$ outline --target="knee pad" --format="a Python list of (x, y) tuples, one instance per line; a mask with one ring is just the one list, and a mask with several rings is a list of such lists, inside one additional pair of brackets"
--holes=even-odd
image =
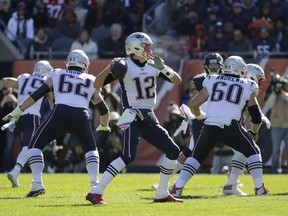
[(135, 160), (135, 158), (133, 157), (134, 158), (123, 155), (121, 155), (121, 158), (126, 165), (127, 165)]

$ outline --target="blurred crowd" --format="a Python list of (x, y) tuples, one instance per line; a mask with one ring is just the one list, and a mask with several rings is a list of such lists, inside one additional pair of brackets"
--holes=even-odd
[[(25, 57), (29, 59), (41, 58), (60, 59), (71, 49), (80, 48), (89, 54), (90, 60), (101, 58), (109, 58), (117, 56), (125, 56), (123, 40), (131, 33), (137, 31), (143, 31), (143, 15), (158, 1), (154, 0), (88, 0), (38, 0), (34, 1), (28, 0), (21, 1), (11, 0), (0, 0), (0, 11), (1, 29), (15, 46), (24, 51)], [(201, 58), (198, 53), (210, 51), (224, 52), (227, 56), (231, 53), (242, 53), (244, 58), (252, 57), (258, 59), (269, 57), (269, 53), (288, 53), (288, 43), (285, 39), (288, 35), (288, 2), (283, 0), (176, 0), (168, 0), (164, 1), (170, 8), (166, 11), (170, 20), (164, 35), (173, 37), (178, 36), (188, 36), (189, 52), (191, 58)]]

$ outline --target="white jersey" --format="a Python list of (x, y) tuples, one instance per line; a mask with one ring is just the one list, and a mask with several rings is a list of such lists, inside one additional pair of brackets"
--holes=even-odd
[(230, 76), (220, 75), (210, 75), (204, 80), (203, 85), (207, 88), (209, 96), (207, 102), (207, 107), (205, 124), (212, 125), (217, 125), (223, 127), (226, 125), (230, 125), (232, 120), (237, 120), (238, 122), (241, 118), (243, 110), (249, 100), (252, 93), (258, 94), (258, 85), (253, 81), (246, 79), (242, 78), (238, 78)]
[(153, 109), (156, 103), (156, 99), (157, 77), (159, 75), (160, 71), (151, 66), (147, 64), (143, 67), (140, 67), (133, 62), (130, 58), (125, 59), (128, 69), (123, 81), (124, 82), (120, 81), (122, 92), (122, 96), (123, 106), (126, 107), (148, 109)]
[[(44, 76), (40, 74), (31, 74), (25, 73), (20, 75), (19, 75), (17, 79), (18, 85), (18, 104), (20, 104), (29, 96), (43, 84), (47, 78), (47, 77)], [(35, 104), (24, 111), (21, 115), (29, 114), (36, 115), (40, 117), (41, 117), (40, 110), (42, 104), (43, 98), (40, 98)]]
[(93, 84), (95, 80), (95, 76), (86, 73), (82, 73), (78, 71), (65, 69), (53, 69), (49, 74), (49, 78), (52, 78), (53, 82), (53, 90), (55, 101), (55, 105), (62, 104), (74, 107), (84, 108), (89, 109), (89, 102), (95, 91)]

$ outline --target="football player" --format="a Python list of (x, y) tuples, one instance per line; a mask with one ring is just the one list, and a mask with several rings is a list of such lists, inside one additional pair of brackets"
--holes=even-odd
[[(39, 126), (41, 122), (41, 118), (40, 109), (42, 104), (43, 98), (40, 99), (40, 100), (20, 115), (20, 116), (15, 126), (22, 132), (22, 143), (21, 141), (22, 148), (17, 158), (14, 168), (6, 175), (11, 182), (13, 187), (19, 187), (18, 177), (20, 173), (22, 168), (28, 160), (28, 146), (31, 138), (33, 134)], [(7, 77), (3, 78), (0, 82), (0, 90), (4, 87), (10, 87), (18, 90), (18, 105), (22, 103), (26, 97), (27, 97), (41, 86), (47, 78), (48, 73), (53, 69), (49, 62), (44, 60), (40, 60), (34, 65), (34, 69), (32, 74), (24, 73), (18, 76), (18, 78), (11, 77)], [(53, 95), (49, 93), (49, 100), (51, 108), (53, 103)], [(13, 122), (6, 124), (7, 128), (9, 124), (13, 127)]]
[(99, 91), (94, 88), (93, 84), (95, 80), (95, 76), (88, 74), (89, 60), (86, 54), (81, 50), (73, 50), (68, 54), (66, 65), (67, 69), (55, 69), (50, 72), (47, 79), (44, 83), (9, 114), (2, 119), (7, 120), (13, 118), (17, 119), (23, 112), (49, 92), (53, 90), (55, 105), (50, 116), (44, 121), (33, 135), (29, 145), (29, 161), (33, 177), (31, 190), (25, 197), (35, 197), (45, 193), (45, 190), (42, 179), (42, 173), (44, 166), (44, 162), (42, 150), (46, 145), (59, 136), (66, 133), (70, 133), (81, 142), (86, 158), (86, 168), (90, 177), (91, 185), (97, 184), (99, 172), (99, 156), (92, 130), (90, 125), (88, 109), (90, 100), (94, 103), (99, 110), (100, 116), (100, 124), (96, 130), (100, 130), (109, 131), (110, 129), (108, 125), (109, 121), (109, 111)]
[[(142, 32), (136, 32), (129, 35), (125, 42), (125, 47), (128, 57), (123, 59), (127, 65), (127, 73), (119, 80), (122, 92), (122, 97), (123, 113), (117, 124), (124, 130), (123, 141), (122, 155), (112, 161), (104, 173), (98, 184), (92, 188), (85, 198), (93, 204), (104, 204), (103, 197), (104, 190), (119, 172), (135, 159), (138, 144), (140, 137), (142, 137), (166, 155), (160, 167), (160, 176), (159, 185), (154, 198), (154, 202), (182, 202), (182, 199), (177, 199), (170, 195), (168, 191), (168, 185), (180, 150), (168, 133), (159, 123), (153, 109), (155, 105), (157, 96), (156, 89), (157, 78), (161, 78), (173, 84), (180, 84), (182, 80), (180, 76), (171, 68), (166, 65), (161, 58), (152, 51), (151, 47), (153, 43), (149, 35)], [(114, 63), (120, 60), (114, 59), (96, 78), (95, 87), (99, 88), (115, 80), (111, 72)]]
[[(189, 102), (190, 109), (197, 119), (205, 119), (203, 127), (191, 155), (186, 161), (177, 180), (173, 185), (171, 192), (174, 196), (180, 196), (183, 188), (191, 177), (195, 174), (200, 165), (207, 156), (211, 149), (218, 143), (224, 143), (247, 157), (248, 163), (248, 168), (253, 178), (255, 187), (255, 195), (269, 195), (262, 181), (263, 169), (262, 160), (259, 148), (251, 137), (257, 135), (261, 122), (261, 115), (260, 108), (255, 97), (258, 93), (258, 85), (253, 81), (246, 79), (247, 71), (247, 67), (245, 63), (242, 59), (232, 58), (227, 58), (224, 63), (223, 75), (210, 75), (204, 80), (203, 84), (204, 88)], [(247, 105), (251, 118), (251, 132), (249, 133), (242, 126), (240, 122), (242, 116), (242, 112)], [(206, 114), (198, 107), (207, 100), (207, 107)]]
[[(228, 174), (228, 179), (222, 190), (223, 194), (226, 195), (240, 195), (244, 196), (248, 194), (241, 191), (238, 186), (239, 185), (239, 181), (238, 179), (241, 174), (242, 173), (247, 162), (247, 158), (241, 153), (237, 151), (234, 151), (234, 155), (231, 162), (231, 166), (230, 170)], [(264, 91), (265, 85), (264, 86), (265, 78), (265, 74), (263, 70), (259, 65), (253, 64), (247, 64), (247, 79), (253, 80), (254, 81), (258, 84), (259, 88), (259, 94), (260, 94)], [(265, 115), (261, 112), (262, 120), (263, 123), (265, 123), (267, 128), (270, 128), (270, 122)], [(247, 120), (246, 119), (245, 122), (245, 127), (248, 128), (250, 127), (247, 122)], [(248, 120), (247, 112), (244, 112), (244, 118), (245, 116)]]
[[(207, 75), (216, 74), (221, 74), (223, 71), (223, 60), (222, 56), (218, 53), (210, 53), (205, 56), (203, 63), (203, 67), (204, 65), (205, 72), (202, 73), (193, 77), (192, 82), (193, 93), (191, 98), (192, 98), (203, 88), (202, 84)], [(175, 168), (173, 172), (173, 174), (177, 173), (178, 171), (182, 169), (183, 165), (188, 157), (191, 155), (194, 145), (199, 136), (200, 131), (204, 123), (204, 119), (200, 120), (197, 120), (196, 118), (192, 120), (193, 135), (190, 138), (189, 145), (181, 151), (177, 160)], [(182, 131), (185, 133), (187, 129), (189, 122), (190, 121), (184, 120), (183, 121), (180, 127), (175, 131), (174, 136), (175, 136)], [(205, 102), (202, 106), (202, 111), (203, 109), (205, 113), (206, 106)]]

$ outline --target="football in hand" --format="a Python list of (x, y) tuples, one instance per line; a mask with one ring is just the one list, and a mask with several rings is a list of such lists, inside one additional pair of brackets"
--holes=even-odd
[(127, 65), (126, 63), (123, 59), (119, 61), (114, 63), (112, 66), (111, 71), (112, 76), (116, 79), (123, 79), (127, 72)]

